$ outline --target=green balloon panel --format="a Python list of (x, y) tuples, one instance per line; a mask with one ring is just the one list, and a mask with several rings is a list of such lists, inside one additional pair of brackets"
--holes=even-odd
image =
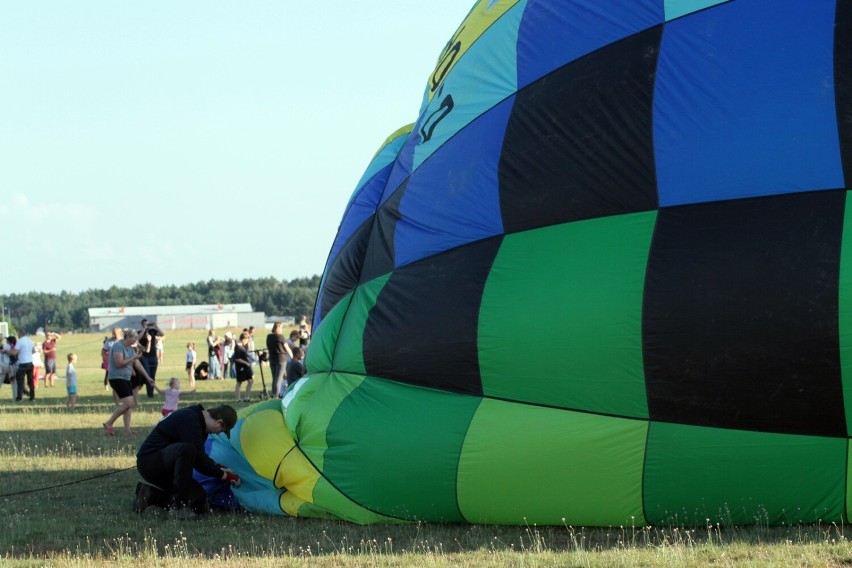
[(648, 426), (647, 422), (553, 409), (485, 399), (473, 418), (458, 465), (458, 500), (466, 521), (481, 523), (512, 524), (554, 524), (617, 525), (644, 524), (642, 505), (642, 481), (644, 448)]
[[(478, 341), (483, 394), (492, 397), (639, 418), (648, 418), (642, 357), (642, 295), (650, 241), (656, 215), (651, 212), (590, 220), (513, 234), (505, 238), (486, 282), (479, 314)], [(532, 337), (533, 313), (537, 333)], [(550, 307), (545, 311), (540, 310), (544, 302)]]
[(651, 422), (644, 475), (644, 496), (646, 513), (651, 523), (700, 525), (704, 522), (730, 524), (788, 524), (840, 519), (844, 509), (847, 441), (842, 439), (720, 429)]

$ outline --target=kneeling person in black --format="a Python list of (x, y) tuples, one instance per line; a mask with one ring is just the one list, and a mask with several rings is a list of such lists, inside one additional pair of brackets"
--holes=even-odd
[(209, 433), (229, 433), (237, 421), (236, 411), (230, 406), (222, 405), (206, 410), (200, 405), (194, 405), (174, 412), (157, 424), (142, 444), (137, 454), (137, 468), (141, 477), (151, 486), (140, 482), (137, 488), (134, 510), (140, 513), (149, 505), (165, 506), (187, 517), (205, 513), (208, 509), (206, 494), (201, 486), (192, 476), (193, 468), (201, 474), (227, 481), (235, 485), (239, 484), (239, 477), (211, 460), (204, 450), (204, 445)]

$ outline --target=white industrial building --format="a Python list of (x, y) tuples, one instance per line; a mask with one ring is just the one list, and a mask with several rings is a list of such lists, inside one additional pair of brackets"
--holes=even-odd
[(252, 311), (251, 304), (225, 304), (203, 305), (122, 307), (88, 308), (91, 331), (104, 332), (116, 327), (139, 329), (142, 318), (155, 322), (162, 330), (187, 329), (200, 329), (245, 328), (252, 326), (263, 329), (265, 325), (265, 313)]

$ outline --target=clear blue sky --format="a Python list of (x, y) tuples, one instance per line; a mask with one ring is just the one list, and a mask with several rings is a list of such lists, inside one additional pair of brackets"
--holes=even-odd
[(4, 2), (0, 10), (0, 215), (4, 239), (0, 294), (132, 286), (146, 281), (159, 286), (207, 280), (271, 276), (288, 279), (321, 273), (347, 200), (376, 149), (395, 129), (416, 119), (426, 81), (441, 49), (471, 8), (473, 0), (365, 0), (228, 2), (195, 0), (135, 2), (109, 0), (77, 1)]

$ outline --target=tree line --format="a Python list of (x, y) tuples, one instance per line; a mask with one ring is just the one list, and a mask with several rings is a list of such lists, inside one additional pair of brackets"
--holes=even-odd
[(68, 331), (83, 331), (89, 328), (88, 308), (105, 307), (126, 307), (249, 303), (255, 311), (262, 311), (268, 316), (305, 316), (311, 317), (320, 282), (320, 275), (286, 281), (270, 277), (238, 280), (212, 280), (177, 286), (157, 286), (147, 283), (128, 288), (111, 287), (107, 289), (92, 290), (76, 293), (64, 291), (58, 294), (38, 292), (31, 292), (20, 294), (0, 295), (2, 306), (0, 321), (9, 321), (12, 328), (23, 327), (31, 331), (41, 327), (53, 330)]

